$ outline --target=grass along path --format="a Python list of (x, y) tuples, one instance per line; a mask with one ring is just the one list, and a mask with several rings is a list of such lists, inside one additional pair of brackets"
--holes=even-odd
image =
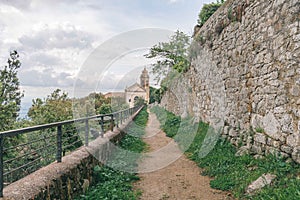
[[(88, 190), (86, 194), (80, 196), (77, 200), (124, 200), (133, 200), (138, 199), (141, 193), (138, 191), (134, 191), (132, 183), (140, 179), (136, 174), (121, 171), (105, 166), (96, 166), (94, 169), (94, 175), (93, 186)], [(118, 145), (123, 149), (134, 152), (139, 153), (146, 149), (146, 144), (141, 140), (141, 136), (145, 134), (145, 127), (148, 120), (148, 114), (145, 107), (136, 117), (133, 122), (128, 128), (126, 132), (131, 134), (125, 135)], [(117, 165), (124, 165), (124, 162), (120, 162), (120, 160), (124, 159), (125, 154), (124, 156), (121, 152), (114, 160), (115, 163), (111, 163), (111, 165), (115, 165), (117, 169), (118, 167)], [(125, 163), (125, 165), (129, 163), (131, 165), (123, 167), (137, 167), (134, 160), (130, 160), (132, 161)]]
[[(174, 162), (161, 169), (146, 173), (139, 173), (140, 180), (134, 183), (134, 188), (138, 191), (142, 191), (141, 200), (161, 200), (168, 199), (172, 200), (203, 199), (208, 199), (213, 200), (220, 199), (231, 199), (227, 195), (228, 193), (213, 189), (209, 185), (211, 178), (200, 175), (202, 172), (194, 162), (186, 158), (185, 155), (180, 154), (181, 156)], [(161, 131), (159, 122), (154, 113), (149, 113), (149, 120), (146, 129), (146, 134), (144, 140), (149, 147), (148, 152), (155, 152), (153, 156), (147, 156), (140, 160), (139, 165), (139, 170), (150, 169), (146, 167), (149, 166), (156, 167), (154, 166), (165, 159), (168, 159), (169, 155), (163, 153), (171, 153), (167, 151), (155, 154), (168, 145), (171, 146), (169, 150), (177, 151), (177, 153), (181, 153), (176, 143), (171, 138), (167, 137), (163, 131)]]
[[(270, 199), (279, 200), (296, 200), (300, 199), (300, 165), (293, 162), (289, 159), (283, 158), (279, 156), (269, 155), (261, 159), (254, 159), (252, 155), (235, 156), (237, 149), (227, 141), (220, 138), (212, 151), (205, 158), (200, 158), (198, 154), (209, 126), (201, 121), (198, 125), (198, 130), (193, 142), (185, 153), (189, 158), (197, 163), (197, 165), (203, 169), (202, 174), (213, 178), (210, 182), (211, 187), (222, 190), (231, 192), (235, 198), (241, 199), (262, 200)], [(153, 110), (157, 115), (161, 121), (165, 121), (162, 128), (168, 136), (173, 137), (175, 132), (176, 134), (181, 121), (184, 123), (184, 119), (182, 120), (177, 116), (156, 106)], [(251, 196), (245, 193), (245, 191), (248, 185), (259, 177), (265, 173), (270, 173), (276, 175), (276, 179), (271, 185), (264, 188)], [(187, 132), (183, 133), (188, 135), (191, 133)], [(178, 143), (184, 143), (184, 141), (178, 141)]]

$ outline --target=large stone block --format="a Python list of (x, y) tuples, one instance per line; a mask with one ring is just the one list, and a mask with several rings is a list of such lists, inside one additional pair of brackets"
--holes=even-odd
[(270, 113), (267, 114), (267, 115), (263, 117), (262, 121), (263, 125), (263, 127), (262, 127), (267, 135), (276, 140), (278, 140), (280, 137), (279, 131), (280, 125), (276, 118), (275, 118), (274, 114)]
[(256, 133), (254, 136), (254, 141), (258, 142), (259, 143), (266, 144), (266, 138), (265, 134), (261, 133)]
[(251, 194), (255, 193), (256, 192), (266, 186), (271, 184), (272, 182), (276, 177), (276, 175), (270, 174), (263, 174), (263, 175), (249, 185), (246, 190), (246, 193)]
[(284, 153), (291, 154), (293, 150), (293, 148), (291, 147), (286, 145), (282, 145), (280, 149), (282, 150), (280, 151), (286, 152)]
[(300, 147), (295, 147), (293, 150), (292, 154), (292, 158), (296, 163), (300, 164)]
[(299, 134), (293, 134), (288, 136), (286, 141), (287, 145), (293, 148), (294, 147), (300, 146), (299, 145)]

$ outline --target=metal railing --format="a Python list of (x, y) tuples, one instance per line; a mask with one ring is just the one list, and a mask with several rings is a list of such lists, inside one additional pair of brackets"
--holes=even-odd
[[(62, 156), (83, 145), (88, 146), (89, 140), (97, 138), (98, 136), (103, 137), (104, 133), (109, 129), (113, 131), (114, 127), (117, 127), (139, 110), (142, 108), (140, 107), (135, 107), (108, 114), (99, 115), (53, 123), (40, 125), (14, 130), (5, 131), (0, 133), (0, 197), (3, 197), (3, 191), (4, 187), (15, 181), (16, 181), (37, 170), (55, 161), (62, 162)], [(98, 129), (94, 129), (93, 127), (98, 127)]]

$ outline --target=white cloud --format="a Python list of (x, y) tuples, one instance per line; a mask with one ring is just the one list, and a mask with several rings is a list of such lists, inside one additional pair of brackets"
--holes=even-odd
[(172, 4), (172, 3), (176, 3), (184, 1), (182, 0), (168, 0), (168, 2)]
[[(156, 27), (174, 30), (179, 29), (186, 31), (192, 30), (202, 3), (202, 1), (194, 0), (167, 0), (163, 1), (159, 0), (148, 1), (140, 0), (132, 0), (129, 2), (122, 0), (107, 1), (105, 0), (66, 0), (62, 1), (58, 0), (0, 0), (0, 66), (4, 65), (11, 49), (16, 49), (19, 51), (22, 64), (19, 74), (22, 86), (25, 90), (25, 95), (27, 99), (35, 94), (46, 96), (51, 88), (59, 87), (71, 89), (73, 80), (77, 80), (77, 84), (85, 88), (95, 89), (96, 85), (99, 81), (99, 74), (92, 72), (90, 76), (82, 77), (76, 77), (76, 75), (85, 61), (95, 48), (112, 37), (124, 32), (141, 28)], [(124, 87), (134, 79), (138, 79), (132, 72), (130, 77), (127, 73), (126, 68), (143, 66), (147, 63), (143, 57), (132, 54), (122, 59), (120, 58), (115, 64), (115, 68), (111, 68), (107, 76), (105, 76), (106, 82), (102, 84), (103, 88), (117, 88)], [(101, 67), (101, 63), (94, 62), (95, 68), (89, 68), (94, 69)], [(111, 52), (102, 52), (109, 55)]]
[(91, 33), (80, 30), (73, 25), (69, 23), (62, 24), (45, 24), (41, 29), (34, 32), (30, 34), (22, 35), (19, 39), (19, 43), (23, 46), (21, 47), (25, 49), (31, 48), (35, 50), (49, 49), (53, 49), (55, 48), (59, 49), (74, 48), (79, 49), (90, 48), (92, 43), (94, 39)]

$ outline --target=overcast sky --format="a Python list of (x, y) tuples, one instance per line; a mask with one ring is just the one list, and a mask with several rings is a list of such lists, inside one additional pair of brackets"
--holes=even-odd
[[(75, 80), (77, 80), (77, 85), (84, 84), (84, 79), (78, 79), (84, 64), (91, 53), (106, 41), (125, 32), (145, 28), (160, 28), (175, 31), (179, 29), (191, 35), (200, 9), (204, 3), (212, 2), (212, 0), (60, 0), (0, 0), (0, 58), (1, 66), (4, 66), (10, 50), (17, 49), (20, 55), (22, 66), (19, 72), (21, 87), (25, 92), (24, 102), (31, 102), (31, 98), (44, 97), (56, 88), (60, 88), (68, 92), (71, 98)], [(93, 84), (98, 83), (93, 90), (108, 90), (117, 86), (116, 91), (132, 82), (121, 73), (134, 75), (139, 73), (140, 68), (130, 69), (125, 73), (121, 66), (138, 65), (139, 61), (141, 68), (148, 64), (142, 57), (146, 50), (144, 49), (139, 52), (127, 54), (115, 61), (112, 68), (106, 72), (107, 81), (99, 88), (99, 80), (89, 82)]]

